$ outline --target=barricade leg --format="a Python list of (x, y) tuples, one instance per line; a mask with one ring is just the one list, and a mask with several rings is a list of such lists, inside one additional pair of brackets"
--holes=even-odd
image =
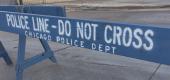
[(8, 55), (8, 54), (3, 45), (0, 40), (0, 57), (4, 57), (3, 58), (7, 65), (11, 65), (12, 63), (12, 61)]
[(51, 52), (52, 56), (48, 58), (53, 62), (56, 63), (57, 61), (55, 57), (54, 58), (54, 54), (48, 44), (47, 41), (40, 39), (39, 39), (46, 53), (45, 54), (47, 54), (49, 52)]
[(26, 40), (26, 36), (22, 35), (19, 35), (19, 39), (18, 48), (18, 57), (16, 67), (16, 80), (22, 80), (23, 76), (23, 72), (24, 68), (23, 69), (24, 62), (25, 52)]
[(26, 36), (22, 35), (19, 35), (19, 42), (18, 47), (19, 45), (18, 50), (18, 56), (16, 68), (16, 80), (22, 80), (23, 78), (23, 73), (24, 69), (25, 69), (35, 64), (44, 60), (49, 59), (53, 62), (55, 63), (57, 62), (55, 56), (54, 58), (54, 54), (53, 52), (50, 48), (47, 42), (48, 41), (42, 40), (40, 38), (40, 41), (43, 47), (45, 52), (44, 52), (41, 54), (35, 56), (31, 58), (26, 60), (24, 59), (25, 57), (26, 40)]

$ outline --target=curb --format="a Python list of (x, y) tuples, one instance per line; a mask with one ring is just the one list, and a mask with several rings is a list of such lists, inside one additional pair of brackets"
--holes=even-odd
[(117, 5), (119, 4), (114, 5), (113, 3), (113, 5), (101, 4), (79, 4), (65, 3), (52, 3), (52, 4), (64, 6), (68, 9), (71, 10), (107, 10), (122, 9), (159, 9), (166, 8), (170, 8), (170, 4), (121, 4)]

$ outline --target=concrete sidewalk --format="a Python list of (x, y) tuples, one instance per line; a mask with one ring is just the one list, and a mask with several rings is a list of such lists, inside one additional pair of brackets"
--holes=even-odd
[[(55, 2), (57, 3), (52, 2), (52, 4), (61, 5), (63, 5), (69, 8), (76, 8), (91, 9), (96, 9), (100, 8), (109, 9), (146, 9), (161, 8), (170, 8), (170, 1), (168, 0), (67, 0), (69, 1), (64, 0), (66, 1)], [(50, 0), (47, 0), (46, 4), (47, 3), (51, 3)]]

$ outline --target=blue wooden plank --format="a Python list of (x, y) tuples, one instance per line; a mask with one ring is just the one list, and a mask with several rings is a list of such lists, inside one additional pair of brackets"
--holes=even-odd
[(125, 56), (139, 59), (146, 60), (163, 64), (170, 64), (170, 48), (169, 50), (170, 44), (170, 36), (167, 35), (170, 34), (170, 29), (166, 28), (155, 27), (151, 26), (139, 25), (128, 24), (118, 23), (103, 21), (87, 20), (73, 19), (61, 17), (49, 16), (44, 16), (38, 15), (8, 12), (0, 12), (0, 22), (3, 24), (0, 24), (0, 30), (15, 33), (32, 37), (56, 42), (70, 45), (78, 47), (90, 49), (108, 53), (117, 55), (121, 55)]
[(25, 62), (22, 67), (24, 68), (22, 69), (25, 69), (37, 63), (49, 58), (49, 57), (53, 56), (53, 53), (50, 51), (43, 53), (35, 56), (26, 60), (25, 61)]
[(59, 16), (66, 16), (65, 8), (60, 6), (48, 6), (34, 5), (0, 5), (0, 11), (4, 11), (15, 12), (21, 12), (25, 13), (38, 14), (44, 15)]
[(64, 7), (54, 6), (43, 6), (33, 5), (35, 6), (31, 5), (29, 6), (24, 6), (24, 13), (29, 13), (36, 14), (45, 15), (58, 16), (66, 16), (65, 8)]
[(7, 11), (14, 12), (18, 12), (18, 7), (14, 5), (8, 6), (10, 5), (0, 5), (0, 11)]

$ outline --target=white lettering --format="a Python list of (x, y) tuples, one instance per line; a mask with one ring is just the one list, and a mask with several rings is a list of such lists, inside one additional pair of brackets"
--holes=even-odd
[(112, 42), (112, 38), (108, 38), (108, 30), (112, 31), (112, 27), (110, 25), (106, 25), (104, 32), (104, 39), (106, 43), (111, 43)]
[(154, 45), (153, 41), (151, 37), (155, 36), (154, 35), (154, 32), (151, 30), (147, 30), (144, 35), (146, 40), (147, 40), (149, 44), (148, 46), (145, 42), (143, 45), (144, 49), (148, 51), (152, 50)]
[[(123, 37), (122, 41), (123, 39), (123, 44), (125, 47), (129, 47), (131, 45), (132, 39), (132, 30), (128, 27), (126, 27), (123, 32)], [(128, 38), (127, 36), (128, 34)], [(126, 41), (127, 39), (127, 43)]]
[(132, 43), (134, 47), (138, 49), (142, 47), (142, 40), (140, 36), (143, 35), (143, 31), (142, 30), (138, 28), (139, 29), (134, 30), (134, 37), (137, 41), (138, 42), (134, 42)]

